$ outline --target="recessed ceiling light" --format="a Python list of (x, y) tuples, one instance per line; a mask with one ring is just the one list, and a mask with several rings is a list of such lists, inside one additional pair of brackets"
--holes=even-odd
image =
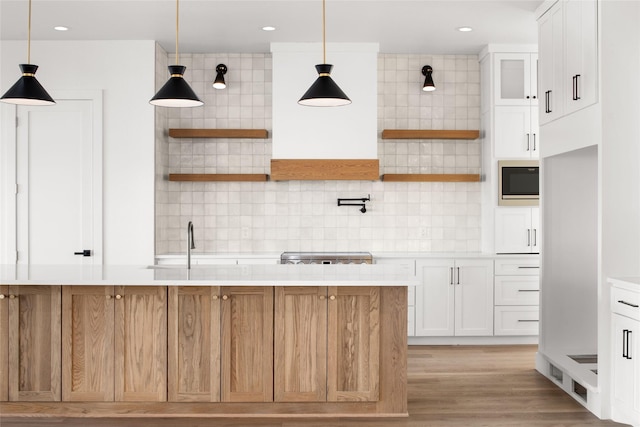
[(458, 27), (457, 30), (461, 32), (471, 32), (473, 30), (472, 28), (467, 26), (462, 26), (464, 27)]
[(56, 26), (55, 25), (54, 30), (59, 31), (68, 31), (69, 29), (68, 27), (64, 26)]
[(271, 26), (266, 26), (261, 28), (263, 29), (261, 30), (268, 31), (275, 31), (276, 29), (275, 27)]

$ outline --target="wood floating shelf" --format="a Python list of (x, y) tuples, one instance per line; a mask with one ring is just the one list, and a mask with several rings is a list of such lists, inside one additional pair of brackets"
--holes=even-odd
[(265, 129), (196, 129), (174, 128), (169, 130), (169, 136), (175, 138), (233, 138), (256, 139), (264, 139), (268, 138), (268, 131)]
[(468, 140), (479, 139), (479, 130), (411, 130), (389, 129), (384, 129), (382, 132), (382, 139), (445, 139)]
[(169, 181), (190, 182), (231, 182), (235, 181), (248, 182), (264, 182), (268, 180), (268, 174), (169, 174)]
[(480, 174), (385, 174), (381, 176), (382, 181), (391, 182), (480, 182)]
[(379, 179), (379, 159), (273, 159), (271, 162), (271, 172), (270, 177), (272, 181), (289, 180), (369, 180), (374, 181)]

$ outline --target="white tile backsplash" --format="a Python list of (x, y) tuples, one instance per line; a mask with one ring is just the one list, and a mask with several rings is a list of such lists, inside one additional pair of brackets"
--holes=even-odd
[[(185, 77), (206, 105), (198, 108), (168, 109), (156, 108), (156, 168), (156, 250), (158, 254), (186, 252), (186, 226), (189, 220), (195, 224), (196, 253), (308, 251), (377, 251), (472, 252), (480, 250), (480, 183), (408, 183), (357, 181), (324, 181), (183, 183), (167, 181), (167, 173), (269, 173), (272, 140), (230, 139), (168, 139), (166, 128), (271, 128), (271, 57), (267, 54), (181, 54), (181, 62), (188, 67)], [(384, 129), (479, 129), (480, 91), (478, 58), (473, 55), (384, 55), (378, 59), (378, 134)], [(480, 173), (480, 141), (422, 140), (391, 141), (378, 138), (381, 173)], [(217, 91), (210, 86), (218, 63), (227, 64), (227, 89)], [(337, 198), (357, 198), (371, 196), (365, 215), (356, 207), (337, 207)], [(435, 92), (423, 92), (421, 68), (428, 63), (434, 68)], [(167, 54), (158, 47), (156, 86), (166, 82)]]

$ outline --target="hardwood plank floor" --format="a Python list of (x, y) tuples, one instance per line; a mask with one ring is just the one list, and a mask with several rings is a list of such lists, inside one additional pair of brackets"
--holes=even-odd
[(329, 419), (313, 420), (298, 418), (245, 419), (241, 420), (188, 418), (146, 419), (134, 418), (86, 419), (52, 418), (46, 419), (17, 419), (0, 417), (0, 427), (90, 426), (95, 427), (230, 427), (249, 426), (272, 427), (451, 427), (542, 427), (623, 426), (613, 422), (600, 420), (534, 370), (534, 357), (537, 346), (410, 346), (408, 358), (409, 402), (409, 417), (400, 419)]

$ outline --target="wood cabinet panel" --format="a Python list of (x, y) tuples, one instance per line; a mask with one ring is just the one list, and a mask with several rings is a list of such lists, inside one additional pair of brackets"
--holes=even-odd
[(380, 316), (380, 292), (378, 287), (329, 287), (328, 330), (328, 393), (327, 400), (332, 401), (377, 401), (379, 396)]
[(273, 287), (223, 287), (221, 291), (222, 295), (222, 328), (222, 402), (269, 402), (273, 400)]
[(64, 286), (62, 296), (62, 376), (63, 382), (62, 397), (63, 401), (112, 401), (114, 397), (114, 302), (112, 286)]
[(275, 305), (274, 358), (275, 362), (274, 379), (275, 402), (303, 402), (326, 401), (327, 377), (327, 369), (326, 364), (327, 356), (327, 287), (276, 287), (275, 292)]
[(168, 400), (180, 402), (220, 402), (220, 287), (209, 287), (181, 286), (169, 288), (168, 323), (169, 344), (168, 359)]
[(8, 347), (9, 361), (9, 401), (61, 401), (61, 293), (60, 286), (9, 286), (9, 343)]
[(115, 318), (115, 401), (166, 401), (167, 337), (166, 287), (140, 286), (116, 287)]
[(8, 401), (8, 389), (9, 385), (8, 376), (8, 365), (9, 361), (8, 350), (8, 332), (9, 328), (8, 319), (8, 286), (0, 286), (0, 401)]

